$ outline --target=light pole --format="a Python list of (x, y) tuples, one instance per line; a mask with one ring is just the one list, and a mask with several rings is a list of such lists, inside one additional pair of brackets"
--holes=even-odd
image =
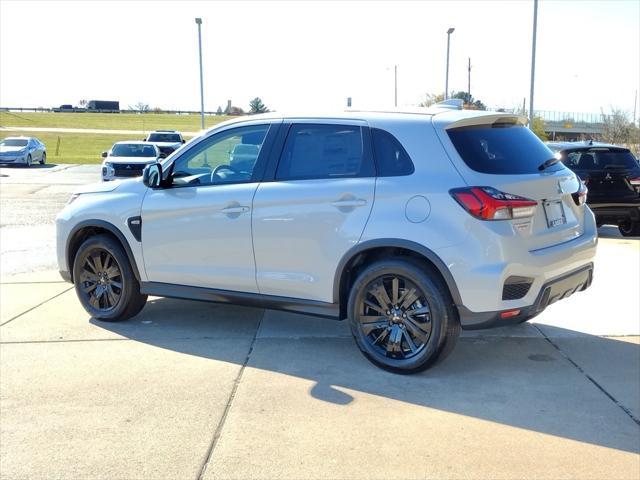
[(534, 111), (534, 88), (535, 68), (536, 46), (537, 19), (538, 0), (534, 0), (533, 32), (532, 45), (531, 73), (530, 92), (529, 124), (529, 127), (531, 130), (534, 116), (533, 109)]
[(450, 41), (450, 36), (454, 31), (456, 29), (452, 27), (447, 30), (447, 44), (446, 67), (446, 74), (445, 89), (444, 100), (448, 99), (448, 95), (449, 73), (449, 63)]
[(394, 65), (394, 106), (397, 107), (397, 69), (398, 65)]
[(202, 53), (201, 30), (202, 18), (194, 18), (197, 25), (198, 31), (199, 60), (200, 84), (201, 110), (201, 128), (203, 129), (205, 128), (204, 115), (204, 105), (203, 82), (203, 76)]

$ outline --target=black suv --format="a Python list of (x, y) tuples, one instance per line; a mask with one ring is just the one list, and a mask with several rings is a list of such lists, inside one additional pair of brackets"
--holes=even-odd
[(598, 226), (605, 224), (613, 224), (618, 226), (622, 236), (640, 236), (640, 165), (629, 149), (613, 145), (588, 141), (586, 142), (551, 142), (546, 145), (556, 153), (564, 164), (578, 175), (588, 188), (587, 203), (594, 212)]

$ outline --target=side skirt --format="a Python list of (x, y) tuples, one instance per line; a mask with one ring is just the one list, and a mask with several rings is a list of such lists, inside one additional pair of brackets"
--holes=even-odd
[(230, 304), (285, 311), (299, 313), (336, 320), (340, 320), (339, 315), (339, 304), (293, 298), (223, 290), (207, 288), (156, 282), (141, 282), (140, 289), (142, 294), (164, 297)]

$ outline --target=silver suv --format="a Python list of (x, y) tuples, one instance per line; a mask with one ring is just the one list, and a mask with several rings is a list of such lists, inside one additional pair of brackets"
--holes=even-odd
[(526, 119), (509, 114), (458, 110), (458, 105), (447, 104), (417, 112), (350, 112), (327, 116), (287, 116), (269, 114), (233, 120), (211, 129), (162, 162), (147, 166), (142, 178), (90, 186), (75, 194), (57, 219), (58, 259), (62, 277), (74, 283), (82, 305), (96, 320), (121, 321), (138, 314), (150, 295), (213, 301), (284, 310), (349, 321), (357, 346), (372, 363), (393, 371), (407, 373), (426, 369), (451, 352), (461, 329), (479, 329), (526, 321), (554, 302), (590, 286), (597, 240), (594, 216), (585, 204), (586, 188), (525, 125)]

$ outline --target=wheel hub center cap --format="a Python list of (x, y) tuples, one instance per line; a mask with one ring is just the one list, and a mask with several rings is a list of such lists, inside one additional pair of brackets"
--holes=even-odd
[(396, 307), (391, 310), (389, 317), (392, 322), (397, 323), (401, 323), (402, 321), (402, 311), (398, 308)]

